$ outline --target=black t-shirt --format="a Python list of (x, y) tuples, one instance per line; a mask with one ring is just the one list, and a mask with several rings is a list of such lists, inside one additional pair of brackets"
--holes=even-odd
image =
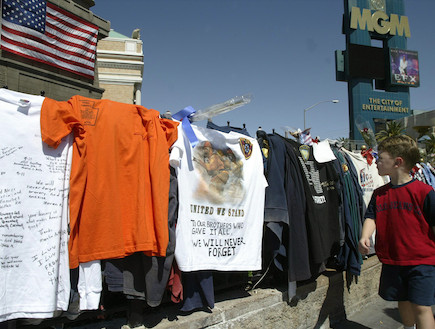
[(333, 166), (332, 162), (319, 163), (314, 159), (312, 147), (295, 142), (287, 139), (287, 149), (295, 154), (298, 159), (300, 169), (302, 172), (307, 207), (306, 212), (306, 221), (311, 259), (313, 263), (318, 264), (325, 262), (330, 257), (338, 252), (340, 244), (339, 203), (339, 196), (336, 187), (338, 176)]

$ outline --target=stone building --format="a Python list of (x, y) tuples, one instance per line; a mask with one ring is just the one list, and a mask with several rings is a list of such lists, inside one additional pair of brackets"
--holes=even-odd
[(405, 133), (417, 140), (422, 135), (426, 135), (435, 134), (435, 110), (429, 111), (417, 111), (413, 110), (413, 115), (396, 120), (396, 121), (401, 123), (405, 130)]
[(102, 98), (129, 104), (141, 104), (141, 91), (143, 72), (143, 44), (140, 39), (139, 30), (134, 30), (130, 38), (111, 29), (108, 36), (98, 42), (97, 51), (97, 63), (100, 87), (105, 90), (103, 94)]

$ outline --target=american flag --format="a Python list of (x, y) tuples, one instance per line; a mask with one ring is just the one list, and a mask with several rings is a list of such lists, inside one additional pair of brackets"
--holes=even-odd
[(312, 136), (311, 138), (310, 129), (312, 128), (308, 128), (301, 132), (300, 131), (299, 138), (299, 143), (311, 146), (313, 143)]
[(98, 27), (45, 0), (2, 0), (2, 13), (1, 48), (6, 51), (65, 70), (93, 79), (94, 73), (95, 56), (97, 41)]

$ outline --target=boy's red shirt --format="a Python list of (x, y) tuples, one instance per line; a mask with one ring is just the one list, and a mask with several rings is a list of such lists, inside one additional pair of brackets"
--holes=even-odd
[(375, 247), (376, 253), (381, 262), (386, 264), (407, 266), (408, 265), (435, 265), (435, 236), (432, 229), (435, 219), (435, 192), (431, 186), (417, 180), (413, 180), (408, 183), (399, 186), (395, 186), (390, 183), (383, 186), (375, 190), (367, 210), (365, 217), (375, 219), (376, 221), (376, 238)]

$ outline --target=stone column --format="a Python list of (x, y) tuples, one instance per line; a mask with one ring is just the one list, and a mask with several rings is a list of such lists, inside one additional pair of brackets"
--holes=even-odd
[(140, 89), (136, 89), (135, 94), (135, 104), (137, 105), (141, 105), (141, 91)]

